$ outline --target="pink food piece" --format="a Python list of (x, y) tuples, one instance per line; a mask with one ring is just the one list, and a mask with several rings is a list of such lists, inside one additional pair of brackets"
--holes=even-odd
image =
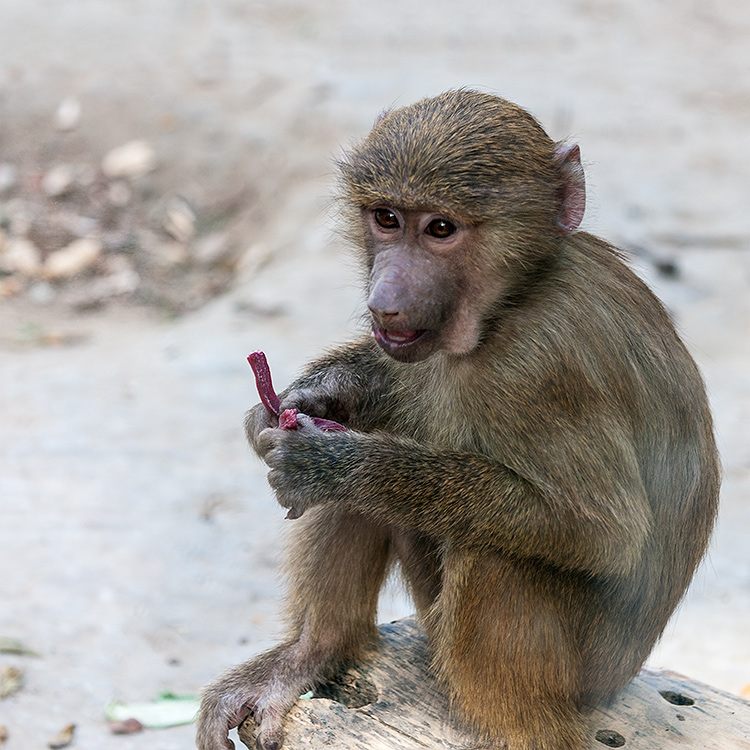
[[(288, 409), (280, 413), (281, 402), (273, 388), (270, 370), (265, 354), (258, 350), (251, 353), (247, 358), (255, 376), (256, 384), (261, 401), (268, 412), (273, 415), (279, 417), (279, 425), (281, 429), (291, 430), (297, 428), (297, 409)], [(345, 431), (346, 427), (334, 421), (316, 417), (312, 417), (312, 421), (317, 428), (325, 432), (332, 431)]]
[(325, 432), (334, 431), (346, 431), (347, 428), (340, 424), (334, 421), (322, 418), (312, 417), (312, 421), (317, 428)]
[(279, 428), (285, 430), (293, 430), (297, 428), (297, 416), (298, 410), (294, 408), (284, 410), (279, 416)]

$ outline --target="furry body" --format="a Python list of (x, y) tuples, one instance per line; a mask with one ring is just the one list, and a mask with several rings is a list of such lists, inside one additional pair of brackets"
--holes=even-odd
[(583, 176), (577, 151), (554, 144), (524, 110), (494, 97), (461, 90), (387, 114), (342, 164), (344, 194), (351, 208), (350, 231), (362, 253), (375, 332), (316, 361), (281, 397), (283, 407), (345, 423), (350, 431), (323, 434), (303, 418), (297, 432), (277, 430), (261, 406), (248, 414), (248, 437), (270, 467), (269, 480), (281, 504), (298, 514), (288, 558), (290, 637), (278, 648), (232, 671), (207, 690), (199, 730), (200, 750), (222, 748), (227, 729), (251, 710), (259, 722), (259, 747), (272, 750), (283, 742), (283, 717), (299, 694), (361, 655), (374, 640), (377, 597), (391, 563), (398, 560), (430, 639), (435, 669), (460, 716), (486, 746), (511, 750), (581, 750), (587, 746), (585, 708), (609, 700), (636, 674), (673, 612), (705, 551), (716, 511), (719, 474), (710, 418), (701, 377), (658, 301), (608, 244), (588, 234), (573, 232), (584, 212)]

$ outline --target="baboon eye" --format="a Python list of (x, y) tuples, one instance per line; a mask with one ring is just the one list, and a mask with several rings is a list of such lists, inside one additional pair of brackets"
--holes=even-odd
[(447, 238), (456, 232), (456, 226), (448, 220), (440, 218), (438, 218), (431, 221), (425, 229), (426, 234), (439, 239)]
[(388, 209), (383, 208), (374, 210), (374, 217), (377, 224), (382, 228), (390, 230), (396, 229), (400, 226), (398, 217), (394, 212)]

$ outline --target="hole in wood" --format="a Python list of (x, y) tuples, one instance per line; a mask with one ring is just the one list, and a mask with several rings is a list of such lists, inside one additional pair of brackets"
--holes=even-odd
[(612, 730), (601, 730), (596, 732), (595, 739), (607, 747), (616, 748), (624, 746), (626, 742), (625, 738), (617, 732)]
[(664, 691), (660, 691), (660, 694), (665, 700), (674, 705), (683, 706), (687, 706), (694, 705), (695, 700), (690, 697), (673, 691), (666, 690)]
[(317, 686), (314, 691), (313, 698), (324, 698), (338, 702), (349, 708), (360, 708), (374, 702), (378, 699), (378, 693), (376, 688), (367, 678), (356, 672), (351, 671), (336, 677), (330, 681)]

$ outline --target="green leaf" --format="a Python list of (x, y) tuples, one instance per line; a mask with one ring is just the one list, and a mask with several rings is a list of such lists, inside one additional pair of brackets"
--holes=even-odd
[(158, 699), (152, 702), (132, 703), (113, 702), (106, 708), (106, 718), (110, 721), (124, 721), (130, 718), (135, 718), (146, 728), (163, 728), (192, 723), (195, 719), (201, 702), (193, 696), (175, 696), (170, 693), (165, 693)]
[(28, 647), (21, 641), (13, 638), (5, 637), (0, 637), (0, 653), (31, 656), (38, 657), (39, 655)]

